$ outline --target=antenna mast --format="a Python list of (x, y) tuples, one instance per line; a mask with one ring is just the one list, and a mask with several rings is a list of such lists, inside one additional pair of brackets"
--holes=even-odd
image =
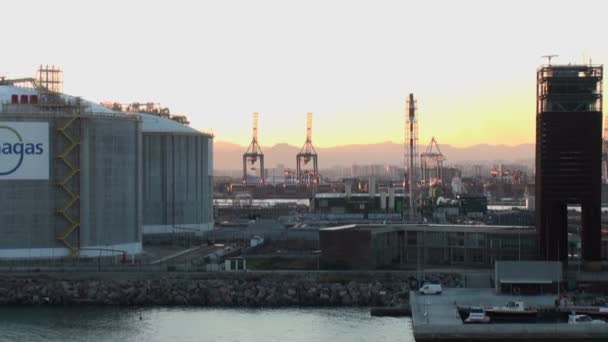
[(417, 151), (418, 138), (417, 103), (413, 94), (409, 94), (406, 104), (405, 147), (405, 166), (404, 193), (406, 189), (409, 193), (409, 220), (413, 220), (416, 213), (418, 178), (418, 172), (417, 162), (419, 157)]
[(554, 58), (559, 57), (559, 55), (555, 54), (552, 54), (548, 55), (544, 55), (540, 57), (545, 58), (548, 60), (548, 66), (552, 65), (551, 64), (551, 59)]

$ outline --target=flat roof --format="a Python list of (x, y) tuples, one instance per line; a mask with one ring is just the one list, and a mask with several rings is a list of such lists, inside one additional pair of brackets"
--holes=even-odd
[(495, 273), (496, 281), (500, 283), (516, 283), (520, 284), (529, 283), (549, 283), (559, 281), (562, 277), (562, 267), (560, 262), (552, 261), (526, 260), (522, 261), (495, 261)]
[(136, 113), (141, 116), (143, 121), (142, 126), (142, 133), (175, 133), (203, 135), (210, 135), (199, 131), (187, 125), (185, 125), (174, 120), (161, 117), (153, 114), (143, 113)]
[(325, 228), (321, 228), (320, 231), (332, 231), (352, 229), (360, 231), (369, 231), (373, 234), (382, 233), (392, 231), (414, 231), (437, 232), (456, 232), (479, 233), (489, 233), (516, 234), (536, 234), (535, 228), (530, 226), (508, 226), (486, 225), (477, 225), (423, 224), (373, 224), (367, 225), (351, 224)]
[(498, 281), (502, 284), (550, 284), (553, 282), (552, 279), (548, 278), (503, 278)]
[[(338, 198), (346, 198), (346, 194), (344, 193), (339, 193), (335, 192), (337, 193), (317, 193), (315, 194), (315, 198), (321, 199)], [(351, 192), (350, 197), (355, 197), (362, 198), (369, 197), (369, 193), (352, 193)], [(394, 193), (395, 197), (404, 197), (404, 193)], [(380, 196), (380, 192), (376, 192), (374, 197), (378, 197)], [(387, 196), (388, 198), (388, 192), (387, 194), (386, 192)]]
[[(203, 135), (212, 137), (212, 135), (195, 129), (187, 125), (182, 124), (177, 121), (146, 113), (133, 113), (113, 110), (105, 107), (97, 103), (80, 98), (81, 103), (88, 106), (92, 112), (99, 114), (104, 114), (120, 116), (138, 115), (142, 120), (142, 133), (174, 133)], [(34, 88), (22, 87), (11, 85), (0, 85), (0, 103), (10, 103), (12, 94), (23, 95), (41, 95), (40, 91)], [(73, 103), (76, 102), (77, 97), (63, 93), (59, 93), (62, 99)]]
[(546, 69), (568, 70), (584, 70), (595, 69), (603, 67), (603, 65), (599, 64), (594, 65), (584, 64), (552, 64), (550, 65), (542, 65), (537, 68), (537, 70)]
[(341, 230), (357, 228), (355, 224), (350, 224), (352, 225), (347, 225), (331, 227), (323, 228), (322, 228), (318, 230), (329, 231), (334, 231)]

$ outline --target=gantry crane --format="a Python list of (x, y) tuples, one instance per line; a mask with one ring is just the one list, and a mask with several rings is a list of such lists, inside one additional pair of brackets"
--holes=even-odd
[(249, 166), (252, 171), (256, 170), (255, 164), (259, 159), (259, 186), (264, 186), (265, 181), (264, 174), (264, 155), (258, 142), (258, 121), (259, 115), (256, 111), (253, 114), (253, 124), (252, 141), (249, 146), (247, 150), (243, 155), (243, 184), (247, 184), (248, 173), (247, 170)]
[[(308, 112), (307, 115), (307, 138), (302, 148), (296, 157), (296, 179), (298, 186), (311, 186), (315, 189), (317, 189), (318, 183), (318, 155), (312, 143), (312, 113)], [(303, 170), (302, 166), (307, 164), (312, 160), (313, 162), (313, 170)]]
[(443, 179), (443, 163), (446, 159), (440, 150), (437, 142), (434, 136), (431, 140), (427, 148), (424, 152), (420, 154), (421, 176), (421, 183), (428, 185), (434, 182), (437, 183), (442, 183)]

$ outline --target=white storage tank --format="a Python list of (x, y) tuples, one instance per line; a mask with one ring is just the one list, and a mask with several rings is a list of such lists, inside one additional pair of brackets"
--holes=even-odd
[(213, 135), (201, 132), (177, 121), (152, 114), (141, 113), (143, 120), (143, 168), (144, 234), (181, 233), (192, 232), (198, 234), (213, 228)]
[(0, 197), (2, 205), (0, 212), (0, 258), (48, 258), (70, 256), (87, 256), (136, 254), (142, 251), (141, 161), (142, 153), (141, 132), (142, 122), (139, 116), (116, 113), (101, 106), (59, 93), (51, 93), (32, 87), (20, 87), (0, 79)]

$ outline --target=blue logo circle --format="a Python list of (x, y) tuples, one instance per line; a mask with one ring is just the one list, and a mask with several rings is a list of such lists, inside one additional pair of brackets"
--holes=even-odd
[[(9, 175), (13, 173), (20, 167), (22, 163), (24, 158), (24, 154), (23, 149), (20, 154), (19, 160), (15, 166), (11, 169), (7, 171), (0, 171), (0, 176), (4, 176)], [(19, 133), (14, 129), (10, 127), (6, 126), (0, 126), (0, 130), (1, 129), (7, 130), (13, 133), (18, 139), (21, 144), (23, 140)]]

